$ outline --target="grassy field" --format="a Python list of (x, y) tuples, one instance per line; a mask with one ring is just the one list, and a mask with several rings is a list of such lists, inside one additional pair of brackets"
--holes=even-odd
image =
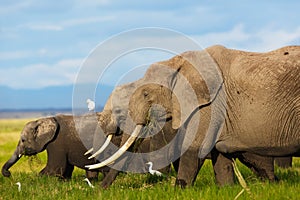
[[(0, 175), (0, 200), (23, 199), (37, 199), (35, 200), (60, 199), (120, 199), (124, 200), (129, 199), (224, 199), (234, 199), (243, 188), (238, 184), (221, 188), (217, 187), (214, 182), (214, 178), (211, 163), (207, 160), (202, 168), (193, 187), (182, 190), (174, 187), (175, 178), (174, 174), (161, 180), (147, 174), (121, 174), (110, 188), (106, 190), (101, 189), (98, 182), (93, 182), (96, 188), (91, 188), (83, 181), (85, 172), (80, 169), (75, 169), (72, 180), (66, 181), (61, 180), (55, 177), (39, 177), (38, 172), (45, 166), (46, 160), (46, 155), (44, 151), (35, 158), (31, 157), (23, 157), (11, 168), (12, 178), (6, 178)], [(300, 199), (300, 158), (295, 158), (293, 164), (293, 168), (289, 169), (282, 169), (276, 168), (276, 174), (280, 181), (275, 183), (263, 182), (255, 177), (249, 170), (239, 163), (237, 163), (240, 170), (250, 190), (250, 193), (245, 192), (240, 195), (238, 199)], [(0, 120), (0, 167), (8, 160), (16, 147), (20, 132), (24, 125), (29, 120)], [(18, 191), (17, 181), (21, 183), (21, 192)]]

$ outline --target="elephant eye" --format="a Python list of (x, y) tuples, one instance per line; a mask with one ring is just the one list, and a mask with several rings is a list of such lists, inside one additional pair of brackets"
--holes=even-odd
[(115, 109), (114, 110), (115, 115), (116, 114), (120, 114), (121, 113), (121, 109), (119, 108)]
[(21, 141), (23, 144), (26, 140), (27, 139), (23, 136), (21, 136)]
[(148, 97), (149, 94), (148, 91), (144, 91), (143, 95), (145, 96), (143, 97)]

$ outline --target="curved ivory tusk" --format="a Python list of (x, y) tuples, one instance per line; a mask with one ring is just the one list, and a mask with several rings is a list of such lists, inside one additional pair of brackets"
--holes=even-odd
[(105, 142), (98, 151), (88, 158), (89, 159), (91, 159), (95, 157), (104, 151), (109, 144), (112, 138), (112, 134), (108, 135), (108, 136)]
[(86, 153), (85, 151), (84, 155), (87, 155), (93, 152), (93, 148), (89, 149)]
[(135, 129), (131, 135), (125, 143), (117, 152), (107, 159), (100, 163), (92, 165), (86, 165), (85, 167), (89, 169), (95, 169), (103, 167), (112, 163), (116, 160), (122, 155), (126, 152), (126, 150), (130, 147), (137, 137), (141, 130), (143, 126), (141, 125), (137, 125)]

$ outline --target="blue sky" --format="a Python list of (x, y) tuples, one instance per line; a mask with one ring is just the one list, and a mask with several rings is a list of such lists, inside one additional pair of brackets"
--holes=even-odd
[[(185, 1), (171, 0), (159, 1), (153, 0), (149, 1), (131, 0), (122, 1), (112, 0), (62, 0), (58, 1), (46, 0), (2, 0), (0, 4), (0, 86), (5, 86), (15, 89), (40, 89), (51, 86), (64, 86), (73, 84), (83, 61), (98, 44), (115, 35), (127, 30), (146, 27), (158, 27), (171, 29), (182, 33), (197, 41), (200, 46), (205, 47), (216, 44), (221, 44), (227, 47), (253, 51), (267, 51), (287, 45), (300, 45), (300, 0), (243, 0), (239, 1), (231, 0), (197, 0)], [(160, 58), (159, 54), (157, 57), (153, 56), (147, 62)], [(114, 79), (113, 73), (110, 78)]]

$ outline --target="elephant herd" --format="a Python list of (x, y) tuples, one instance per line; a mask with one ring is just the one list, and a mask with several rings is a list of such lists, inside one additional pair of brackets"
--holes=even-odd
[(46, 149), (48, 157), (47, 166), (39, 173), (70, 179), (75, 166), (86, 170), (87, 178), (97, 179), (99, 171), (105, 175), (101, 186), (107, 188), (112, 184), (120, 171), (147, 173), (146, 162), (153, 161), (153, 168), (168, 174), (172, 165), (177, 173), (176, 184), (181, 187), (192, 186), (205, 159), (211, 159), (217, 184), (222, 185), (234, 183), (232, 159), (238, 159), (260, 177), (272, 181), (276, 179), (274, 172), (274, 160), (281, 166), (286, 167), (291, 166), (292, 158), (300, 156), (300, 46), (289, 46), (265, 53), (257, 53), (228, 49), (222, 46), (213, 46), (201, 51), (189, 51), (173, 57), (168, 60), (155, 63), (149, 67), (142, 78), (134, 82), (119, 86), (112, 92), (102, 111), (78, 116), (59, 115), (40, 119), (27, 123), (22, 131), (16, 150), (2, 168), (2, 174), (7, 177), (11, 176), (9, 169), (24, 155), (34, 155)]

